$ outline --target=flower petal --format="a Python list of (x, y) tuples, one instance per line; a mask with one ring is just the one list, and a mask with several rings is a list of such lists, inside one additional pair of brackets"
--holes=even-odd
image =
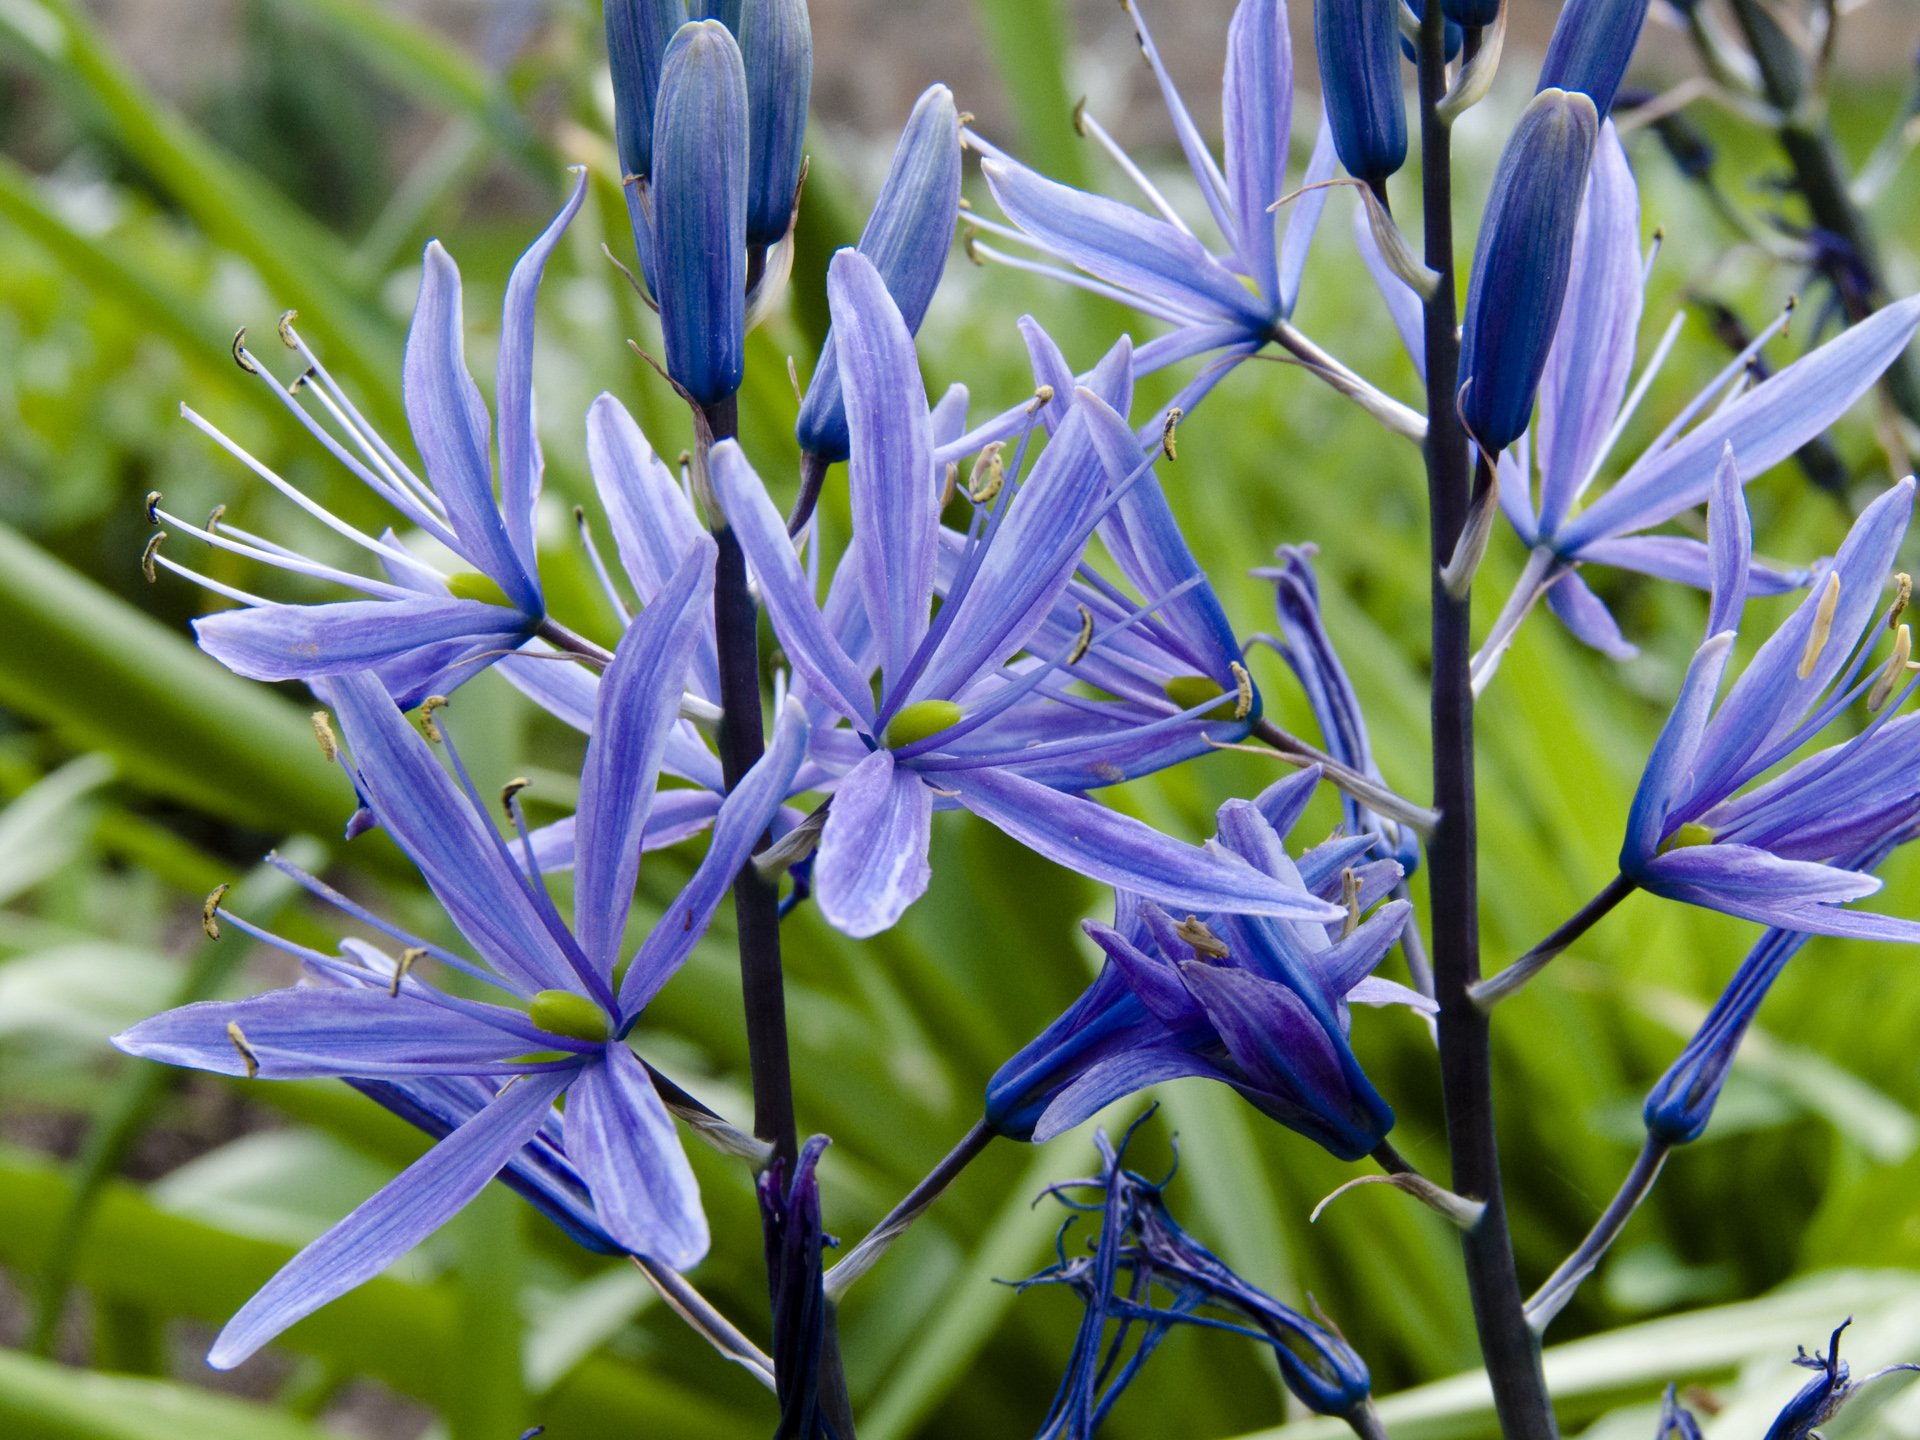
[(1231, 1084), (1232, 1078), (1217, 1064), (1180, 1047), (1142, 1045), (1097, 1062), (1055, 1096), (1033, 1128), (1033, 1142), (1043, 1144), (1095, 1115), (1105, 1107), (1148, 1086), (1183, 1078), (1207, 1078)]
[(868, 937), (890, 928), (909, 905), (925, 893), (931, 874), (927, 856), (934, 794), (917, 772), (895, 766), (890, 750), (875, 750), (843, 778), (835, 790), (816, 858), (813, 881), (816, 901), (827, 922), (851, 937)]
[(1694, 654), (1669, 717), (1654, 745), (1631, 806), (1621, 854), (1622, 871), (1637, 879), (1641, 869), (1654, 859), (1667, 832), (1669, 816), (1682, 801), (1684, 788), (1690, 781), (1710, 709), (1731, 654), (1734, 636), (1730, 631), (1709, 638)]
[(1569, 569), (1561, 572), (1546, 588), (1545, 595), (1549, 608), (1577, 639), (1617, 661), (1631, 660), (1639, 653), (1637, 647), (1625, 639), (1609, 609), (1576, 571)]
[(201, 647), (237, 674), (264, 681), (306, 679), (374, 668), (418, 650), (452, 641), (488, 642), (504, 650), (516, 647), (527, 631), (526, 617), (501, 605), (446, 597), (391, 601), (347, 601), (316, 605), (276, 604), (217, 612), (192, 622)]
[(208, 1363), (216, 1369), (232, 1369), (301, 1318), (381, 1272), (464, 1207), (537, 1131), (573, 1076), (571, 1071), (523, 1077), (283, 1267), (224, 1327), (209, 1353)]
[(1237, 258), (1262, 294), (1277, 300), (1281, 293), (1275, 241), (1276, 218), (1268, 209), (1286, 193), (1286, 168), (1290, 150), (1293, 84), (1291, 47), (1285, 0), (1240, 0), (1230, 21), (1222, 96), (1225, 173), (1240, 234), (1233, 237)]
[(642, 1063), (624, 1043), (608, 1045), (604, 1062), (588, 1066), (568, 1092), (564, 1121), (565, 1150), (591, 1194), (596, 1215), (608, 1235), (631, 1252), (652, 1258), (676, 1270), (687, 1270), (707, 1254), (709, 1234), (695, 1178), (674, 1124)]

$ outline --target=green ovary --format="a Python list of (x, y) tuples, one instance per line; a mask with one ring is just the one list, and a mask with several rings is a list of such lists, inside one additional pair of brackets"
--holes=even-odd
[(492, 578), (475, 571), (464, 571), (447, 577), (446, 583), (451, 594), (457, 598), (512, 608), (512, 603), (501, 588)]
[(904, 706), (885, 727), (884, 740), (888, 748), (895, 749), (927, 739), (957, 724), (964, 714), (960, 705), (948, 700), (925, 700)]
[(1679, 827), (1660, 847), (1660, 853), (1666, 853), (1673, 850), (1711, 844), (1716, 840), (1715, 832), (1709, 827), (1698, 822), (1687, 822)]
[(529, 1012), (532, 1023), (548, 1033), (593, 1043), (604, 1042), (608, 1037), (608, 1024), (604, 1011), (591, 1000), (570, 991), (552, 989), (539, 992), (533, 997)]

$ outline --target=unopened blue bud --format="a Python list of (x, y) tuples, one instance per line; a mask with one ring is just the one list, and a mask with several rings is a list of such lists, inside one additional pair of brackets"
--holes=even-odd
[(614, 93), (617, 154), (625, 176), (645, 177), (651, 172), (653, 119), (665, 51), (673, 35), (688, 18), (684, 0), (604, 0), (604, 24)]
[(1349, 174), (1371, 183), (1383, 181), (1403, 165), (1407, 151), (1407, 127), (1401, 81), (1398, 18), (1399, 0), (1316, 0), (1314, 11), (1315, 35), (1324, 97), (1336, 150)]
[[(1443, 28), (1445, 59), (1450, 63), (1457, 57), (1464, 42), (1464, 32), (1460, 24), (1449, 18)], [(1413, 41), (1403, 32), (1401, 38), (1401, 50), (1408, 62), (1418, 65), (1418, 52)], [(1424, 0), (1407, 0), (1408, 7), (1417, 20), (1424, 17)]]
[[(905, 126), (877, 201), (856, 248), (874, 265), (910, 331), (917, 332), (943, 272), (959, 212), (961, 172), (960, 122), (950, 90), (937, 84), (921, 94)], [(839, 462), (848, 456), (849, 440), (833, 333), (829, 331), (798, 418), (795, 434), (803, 451), (826, 462)]]
[(1490, 454), (1505, 448), (1526, 429), (1566, 294), (1575, 230), (1599, 126), (1595, 106), (1585, 95), (1550, 89), (1535, 97), (1503, 149), (1482, 223), (1467, 297), (1461, 356), (1461, 412), (1475, 440)]
[(1502, 0), (1442, 0), (1442, 9), (1447, 18), (1462, 26), (1471, 27), (1483, 27), (1493, 24), (1498, 17)]
[(1602, 120), (1608, 115), (1634, 49), (1649, 8), (1649, 0), (1566, 0), (1548, 47), (1537, 87), (1540, 92), (1556, 88), (1589, 96)]
[(811, 87), (813, 60), (810, 20), (806, 0), (748, 0), (735, 7), (739, 19), (728, 27), (738, 35), (746, 73), (750, 123), (748, 187), (747, 244), (763, 247), (777, 243), (787, 235), (803, 157), (803, 144)]
[(668, 373), (698, 404), (711, 405), (733, 394), (740, 384), (744, 362), (748, 119), (746, 77), (740, 50), (731, 33), (717, 20), (703, 20), (682, 25), (666, 50), (656, 108), (650, 198), (653, 262), (648, 271), (658, 300)]

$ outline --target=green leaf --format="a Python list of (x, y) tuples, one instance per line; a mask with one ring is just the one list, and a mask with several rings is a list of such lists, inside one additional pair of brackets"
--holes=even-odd
[(0, 1433), (36, 1440), (286, 1440), (328, 1440), (327, 1433), (273, 1408), (164, 1381), (89, 1372), (0, 1348)]

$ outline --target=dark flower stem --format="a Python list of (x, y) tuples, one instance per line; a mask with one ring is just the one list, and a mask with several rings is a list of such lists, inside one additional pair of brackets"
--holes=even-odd
[(953, 1181), (988, 1146), (997, 1133), (984, 1121), (978, 1122), (934, 1168), (828, 1272), (828, 1297), (835, 1302), (921, 1214), (925, 1212)]
[(1469, 597), (1452, 598), (1440, 578), (1467, 520), (1471, 479), (1467, 441), (1455, 409), (1459, 358), (1452, 224), (1450, 134), (1437, 108), (1447, 89), (1443, 8), (1427, 4), (1418, 45), (1425, 262), (1439, 280), (1425, 306), (1428, 428), (1425, 447), (1430, 507), (1434, 800), (1441, 819), (1428, 845), (1440, 1064), (1454, 1192), (1486, 1203), (1482, 1217), (1462, 1238), (1464, 1261), (1481, 1348), (1504, 1440), (1556, 1440), (1557, 1430), (1540, 1363), (1538, 1340), (1527, 1324), (1509, 1235), (1499, 1166), (1492, 1087), (1489, 1017), (1470, 999), (1469, 988), (1479, 977), (1476, 832)]
[(1669, 1143), (1650, 1136), (1617, 1193), (1581, 1244), (1526, 1303), (1527, 1318), (1536, 1332), (1542, 1334), (1597, 1265), (1651, 1191), (1671, 1150)]
[(1516, 991), (1609, 913), (1636, 888), (1635, 882), (1622, 875), (1617, 875), (1576, 913), (1518, 959), (1494, 976), (1470, 986), (1469, 993), (1474, 1004), (1486, 1011)]

